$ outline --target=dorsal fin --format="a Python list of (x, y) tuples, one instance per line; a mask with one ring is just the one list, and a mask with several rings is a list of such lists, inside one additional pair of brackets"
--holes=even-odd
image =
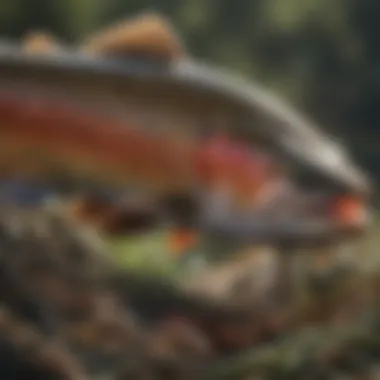
[(35, 31), (27, 34), (23, 41), (22, 46), (23, 50), (27, 53), (36, 54), (47, 54), (54, 53), (62, 49), (61, 44), (53, 37), (49, 33), (39, 31)]
[(173, 30), (169, 22), (163, 17), (154, 13), (144, 13), (138, 17), (122, 22), (103, 31), (87, 39), (82, 46), (82, 50), (87, 53), (94, 54), (117, 56), (135, 56), (170, 61), (178, 58), (184, 55), (184, 50), (182, 45), (178, 36)]

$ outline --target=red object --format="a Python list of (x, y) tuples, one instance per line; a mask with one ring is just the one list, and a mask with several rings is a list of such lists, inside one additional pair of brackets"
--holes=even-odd
[(212, 187), (222, 184), (227, 184), (233, 189), (236, 196), (247, 194), (254, 195), (254, 193), (266, 180), (270, 170), (270, 161), (263, 155), (253, 151), (247, 146), (243, 144), (230, 141), (225, 136), (216, 136), (203, 145), (199, 152), (197, 163), (198, 174), (202, 182)]
[(367, 215), (367, 211), (366, 204), (360, 199), (356, 197), (350, 196), (340, 196), (333, 202), (333, 206), (332, 210), (334, 219), (343, 224), (344, 225), (349, 225), (358, 226), (362, 225), (366, 223)]
[(169, 237), (170, 251), (175, 254), (180, 255), (184, 253), (197, 244), (198, 240), (198, 234), (192, 230), (182, 229), (176, 229), (171, 232)]
[(200, 149), (196, 161), (196, 168), (201, 182), (211, 186), (226, 181), (231, 173), (231, 158), (229, 152), (230, 149), (228, 141), (224, 136), (216, 136), (205, 142)]

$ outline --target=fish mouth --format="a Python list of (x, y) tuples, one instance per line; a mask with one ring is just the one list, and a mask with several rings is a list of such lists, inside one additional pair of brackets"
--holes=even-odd
[(249, 244), (275, 243), (280, 245), (285, 244), (301, 245), (315, 244), (357, 239), (363, 236), (372, 224), (372, 212), (370, 202), (370, 198), (367, 194), (352, 192), (328, 182), (315, 178), (313, 182), (298, 181), (286, 175), (267, 188), (263, 187), (263, 196), (251, 204), (246, 198), (238, 207), (230, 201), (227, 194), (212, 194), (206, 197), (202, 208), (203, 212), (202, 219), (203, 223), (202, 228), (217, 239), (231, 239)]

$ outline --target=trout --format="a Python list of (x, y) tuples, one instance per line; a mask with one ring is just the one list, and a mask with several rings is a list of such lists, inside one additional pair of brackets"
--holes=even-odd
[[(4, 42), (0, 47), (0, 172), (4, 177), (12, 175), (39, 180), (50, 180), (56, 171), (77, 179), (102, 182), (139, 190), (147, 189), (163, 197), (177, 196), (188, 197), (193, 201), (191, 225), (206, 231), (256, 240), (273, 240), (276, 236), (282, 239), (336, 232), (335, 226), (365, 225), (362, 218), (371, 186), (365, 174), (354, 164), (346, 151), (289, 106), (254, 83), (248, 84), (246, 80), (190, 58), (169, 23), (160, 16), (147, 14), (117, 25), (87, 39), (77, 47), (67, 47), (45, 36), (34, 35), (22, 44)], [(309, 195), (303, 185), (283, 174), (283, 162), (303, 167), (320, 181), (321, 189), (328, 188), (328, 201), (323, 197), (323, 209), (330, 210), (318, 222), (310, 204), (319, 206), (321, 201), (305, 201), (305, 206), (294, 205), (282, 219), (278, 217), (280, 210), (289, 204), (289, 193), (296, 199), (303, 193)], [(342, 196), (349, 199), (350, 208), (358, 212), (342, 212)]]

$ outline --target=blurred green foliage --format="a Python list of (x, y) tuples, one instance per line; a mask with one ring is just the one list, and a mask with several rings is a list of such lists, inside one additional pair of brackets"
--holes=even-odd
[(291, 99), (294, 103), (317, 119), (326, 128), (334, 134), (342, 137), (363, 164), (375, 174), (380, 175), (380, 152), (378, 148), (380, 113), (377, 108), (380, 101), (380, 48), (378, 43), (380, 2), (375, 0), (207, 0), (3, 0), (0, 4), (0, 34), (17, 39), (30, 29), (43, 29), (58, 35), (69, 42), (77, 41), (99, 28), (112, 22), (145, 10), (158, 10), (170, 18), (183, 36), (191, 52), (197, 57), (221, 64), (258, 79)]
[(159, 231), (148, 235), (128, 237), (121, 237), (116, 239), (112, 239), (108, 242), (111, 252), (113, 253), (117, 263), (123, 268), (131, 268), (137, 272), (141, 271), (145, 273), (147, 272), (160, 275), (175, 275), (176, 264), (175, 260), (170, 256), (167, 244), (166, 234)]

